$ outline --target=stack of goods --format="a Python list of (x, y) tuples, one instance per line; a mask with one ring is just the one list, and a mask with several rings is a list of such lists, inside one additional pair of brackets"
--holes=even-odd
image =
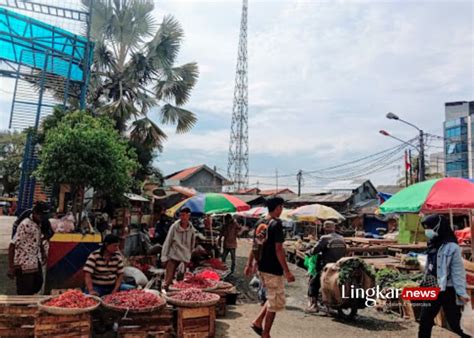
[(216, 288), (218, 282), (215, 280), (204, 278), (203, 276), (195, 275), (189, 276), (189, 275), (182, 281), (178, 281), (173, 284), (171, 288), (172, 289), (176, 290), (189, 289), (191, 288), (208, 290)]
[(103, 299), (104, 305), (111, 308), (121, 310), (144, 311), (149, 311), (163, 306), (167, 303), (154, 293), (148, 292), (141, 290), (131, 290), (127, 291), (124, 291), (105, 296)]
[(51, 307), (55, 307), (71, 309), (83, 309), (92, 307), (97, 306), (99, 302), (95, 299), (89, 296), (84, 295), (81, 291), (77, 290), (68, 290), (59, 296), (47, 301), (43, 305)]
[(196, 307), (205, 306), (209, 306), (213, 305), (219, 301), (220, 296), (212, 293), (204, 292), (200, 289), (192, 288), (184, 290), (171, 295), (171, 296), (167, 297), (169, 303), (182, 306)]

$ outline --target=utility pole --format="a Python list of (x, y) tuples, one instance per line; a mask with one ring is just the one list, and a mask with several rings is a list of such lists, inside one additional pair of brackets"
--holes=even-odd
[(298, 196), (301, 196), (301, 192), (302, 178), (302, 170), (298, 170), (300, 171), (297, 173), (298, 191)]
[(408, 150), (409, 158), (410, 168), (409, 172), (410, 176), (410, 184), (411, 186), (414, 182), (413, 181), (413, 174), (412, 163), (411, 150)]
[(424, 135), (423, 130), (420, 129), (419, 132), (420, 154), (419, 152), (419, 167), (420, 165), (419, 172), (419, 180), (420, 182), (425, 181), (425, 170), (424, 141)]

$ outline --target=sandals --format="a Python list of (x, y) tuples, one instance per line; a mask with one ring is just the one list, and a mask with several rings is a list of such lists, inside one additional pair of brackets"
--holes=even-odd
[(263, 332), (263, 328), (261, 327), (259, 327), (254, 324), (253, 325), (252, 323), (251, 328), (257, 335), (262, 336)]

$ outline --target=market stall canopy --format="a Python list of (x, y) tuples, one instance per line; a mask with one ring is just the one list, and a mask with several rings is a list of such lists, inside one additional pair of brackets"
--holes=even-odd
[(236, 214), (239, 216), (247, 218), (259, 218), (266, 215), (268, 213), (268, 209), (265, 207), (254, 207), (254, 208), (244, 211), (237, 212)]
[[(267, 207), (256, 207), (245, 211), (237, 212), (236, 215), (246, 218), (260, 218), (265, 216), (269, 213)], [(293, 211), (292, 209), (288, 209), (284, 208), (279, 218), (285, 221), (290, 221), (294, 220), (289, 216), (289, 213)]]
[(191, 209), (191, 213), (195, 215), (217, 213), (236, 212), (249, 210), (250, 206), (241, 200), (231, 195), (219, 193), (203, 193), (184, 200), (173, 207), (167, 210), (166, 214), (171, 217), (174, 217), (177, 212), (183, 207), (187, 207)]
[(457, 210), (465, 210), (474, 208), (474, 184), (467, 179), (459, 178), (443, 178), (430, 180), (414, 184), (402, 190), (394, 195), (387, 201), (380, 206), (380, 212), (385, 214), (388, 213), (409, 213), (442, 211)]
[(313, 222), (317, 220), (323, 220), (334, 219), (340, 221), (346, 220), (343, 216), (338, 212), (334, 209), (320, 204), (311, 204), (309, 205), (302, 206), (289, 212), (288, 216), (297, 221), (304, 221)]

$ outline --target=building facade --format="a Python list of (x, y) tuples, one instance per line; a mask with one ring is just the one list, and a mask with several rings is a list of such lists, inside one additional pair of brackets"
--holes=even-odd
[(444, 140), (445, 139), (444, 149), (445, 153), (445, 173), (447, 177), (458, 177), (473, 178), (474, 174), (473, 156), (473, 147), (474, 117), (474, 101), (445, 102)]

